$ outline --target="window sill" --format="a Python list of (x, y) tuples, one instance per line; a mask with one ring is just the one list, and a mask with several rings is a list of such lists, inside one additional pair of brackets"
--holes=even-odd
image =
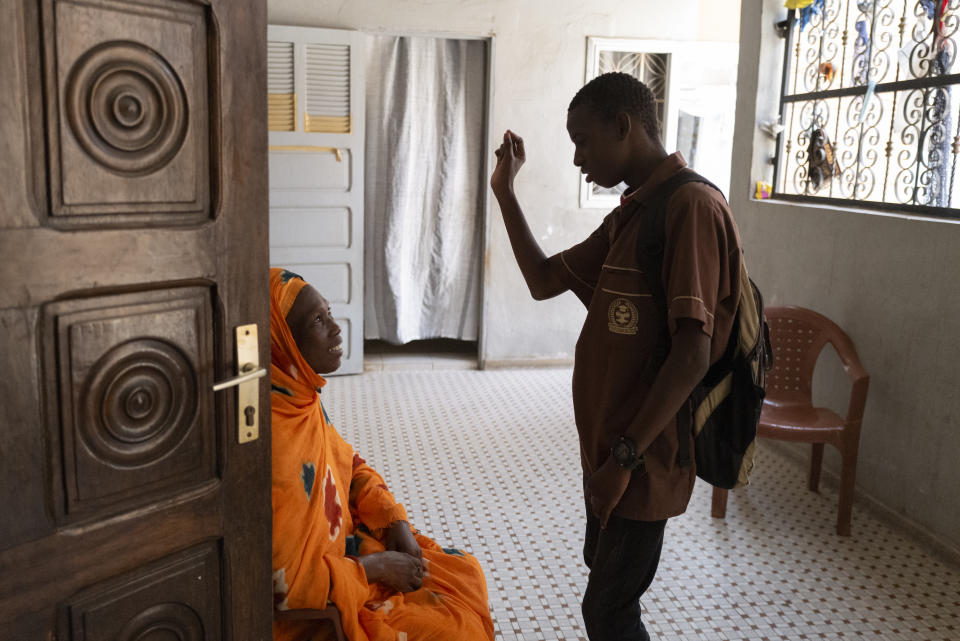
[(842, 205), (834, 201), (830, 201), (819, 203), (795, 200), (791, 198), (785, 198), (775, 194), (769, 198), (763, 199), (749, 198), (751, 202), (760, 203), (760, 207), (773, 205), (822, 210), (840, 214), (856, 214), (923, 222), (943, 223), (953, 225), (960, 225), (960, 218), (939, 217), (921, 213), (905, 213), (892, 210), (884, 210), (861, 207)]

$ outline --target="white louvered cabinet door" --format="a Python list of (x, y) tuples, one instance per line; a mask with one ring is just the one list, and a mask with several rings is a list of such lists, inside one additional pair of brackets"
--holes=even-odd
[(362, 34), (351, 31), (271, 25), (268, 29), (268, 91), (270, 142), (270, 265), (287, 268), (305, 277), (330, 303), (334, 314), (343, 331), (344, 355), (339, 375), (362, 372), (363, 352), (363, 244), (364, 91)]
[(308, 44), (304, 46), (305, 58), (305, 81), (306, 101), (304, 119), (304, 131), (312, 133), (350, 133), (352, 128), (350, 70), (351, 66), (351, 49), (349, 45), (333, 44)]
[(294, 84), (294, 46), (292, 42), (272, 42), (268, 43), (268, 111), (269, 131), (295, 132), (296, 114), (296, 96)]

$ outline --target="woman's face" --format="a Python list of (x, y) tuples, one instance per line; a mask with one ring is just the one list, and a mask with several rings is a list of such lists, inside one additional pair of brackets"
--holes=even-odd
[(331, 373), (339, 368), (343, 354), (341, 330), (331, 315), (329, 303), (309, 284), (301, 289), (287, 315), (286, 319), (292, 335), (303, 357), (313, 370), (319, 374)]

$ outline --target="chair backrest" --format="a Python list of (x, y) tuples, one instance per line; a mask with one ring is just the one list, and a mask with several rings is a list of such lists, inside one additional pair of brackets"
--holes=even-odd
[(777, 405), (812, 404), (812, 383), (814, 368), (825, 344), (841, 336), (846, 336), (838, 326), (826, 317), (809, 309), (793, 306), (765, 307), (765, 315), (769, 324), (774, 363), (772, 370), (767, 373), (766, 384), (767, 401)]

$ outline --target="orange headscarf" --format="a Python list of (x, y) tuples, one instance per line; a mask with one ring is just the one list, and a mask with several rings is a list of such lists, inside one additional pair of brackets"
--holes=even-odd
[[(348, 505), (353, 452), (328, 423), (317, 390), (327, 382), (306, 363), (294, 340), (286, 318), (298, 295), (307, 284), (299, 275), (273, 267), (270, 271), (271, 325), (272, 484), (274, 591), (278, 608), (326, 607), (328, 599), (336, 603), (342, 615), (344, 628), (351, 640), (366, 639), (359, 627), (360, 611), (369, 595), (369, 587), (360, 565), (345, 556), (345, 535), (353, 529), (350, 513), (342, 509)], [(284, 641), (301, 638), (310, 625), (303, 623), (274, 621), (274, 638)], [(309, 476), (301, 476), (301, 470), (309, 471)]]
[(271, 382), (273, 386), (288, 390), (293, 394), (289, 402), (303, 408), (312, 403), (316, 397), (317, 390), (326, 384), (326, 380), (312, 369), (302, 356), (292, 336), (286, 317), (300, 292), (307, 284), (301, 276), (280, 268), (270, 268), (271, 323)]

